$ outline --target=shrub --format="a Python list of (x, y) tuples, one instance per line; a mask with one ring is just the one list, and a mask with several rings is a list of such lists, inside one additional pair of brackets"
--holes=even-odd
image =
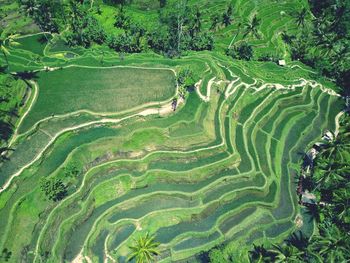
[(235, 59), (246, 60), (251, 60), (253, 56), (253, 50), (252, 46), (246, 43), (243, 43), (233, 48), (229, 49), (226, 50), (226, 55), (230, 56)]
[(49, 200), (56, 201), (62, 200), (67, 194), (67, 189), (65, 185), (63, 183), (61, 179), (55, 178), (51, 178), (49, 179), (43, 178), (40, 183), (41, 190), (43, 191), (45, 195)]

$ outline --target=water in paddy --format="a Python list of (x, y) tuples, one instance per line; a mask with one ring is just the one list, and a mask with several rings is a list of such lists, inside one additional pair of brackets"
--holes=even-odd
[(74, 53), (68, 52), (66, 53), (65, 54), (65, 58), (69, 58), (67, 59), (72, 58), (76, 57), (76, 56)]
[[(233, 170), (228, 170), (215, 175), (205, 180), (203, 180), (197, 183), (189, 184), (174, 184), (160, 183), (155, 185), (151, 185), (145, 188), (135, 189), (118, 198), (114, 200), (109, 201), (100, 206), (95, 209), (88, 219), (78, 226), (73, 233), (66, 250), (65, 257), (68, 261), (74, 259), (81, 249), (86, 238), (93, 225), (97, 218), (103, 214), (106, 210), (126, 200), (142, 195), (148, 194), (159, 191), (174, 191), (185, 192), (189, 193), (194, 192), (204, 187), (220, 178), (220, 177), (230, 175), (234, 176), (237, 175), (235, 169)], [(136, 208), (135, 210), (129, 212), (133, 218), (137, 218), (138, 212)]]
[(195, 237), (193, 236), (186, 239), (180, 242), (174, 246), (174, 250), (177, 251), (184, 250), (201, 246), (209, 243), (221, 237), (221, 234), (217, 231), (214, 232), (214, 233), (207, 236), (199, 237)]
[(3, 185), (8, 179), (11, 175), (15, 173), (22, 167), (26, 164), (32, 161), (35, 157), (43, 149), (50, 139), (48, 135), (38, 130), (32, 137), (28, 139), (24, 142), (18, 145), (14, 146), (14, 150), (9, 157), (9, 160), (6, 160), (0, 167), (0, 185)]
[(224, 220), (221, 224), (219, 228), (222, 233), (226, 234), (232, 228), (240, 223), (247, 217), (252, 214), (256, 211), (256, 207), (249, 207), (237, 213), (235, 213)]
[(133, 224), (128, 224), (120, 227), (118, 229), (113, 235), (114, 237), (111, 242), (109, 250), (111, 250), (110, 251), (115, 249), (125, 240), (133, 233), (136, 228)]
[[(52, 151), (47, 157), (44, 162), (42, 162), (37, 173), (43, 176), (46, 176), (50, 174), (62, 164), (70, 152), (83, 144), (92, 142), (100, 138), (104, 138), (110, 136), (115, 136), (119, 134), (119, 130), (101, 126), (80, 131), (73, 134), (59, 143), (55, 143), (55, 146)], [(5, 162), (0, 168), (0, 184), (3, 184), (13, 174), (26, 164), (32, 161), (44, 148), (50, 140), (49, 136), (39, 130), (39, 131), (33, 134), (30, 138), (16, 146), (15, 150), (10, 157), (10, 160)]]
[(192, 200), (188, 197), (183, 195), (183, 196), (156, 195), (149, 197), (144, 197), (144, 199), (149, 199), (145, 201), (144, 200), (135, 202), (135, 207), (129, 209), (121, 210), (117, 210), (109, 220), (112, 224), (123, 218), (131, 218), (136, 219), (141, 217), (149, 213), (154, 211), (158, 211), (171, 208), (187, 208), (194, 207), (199, 205), (199, 199)]
[(185, 221), (173, 226), (164, 227), (159, 229), (156, 234), (156, 239), (161, 243), (168, 243), (181, 233), (190, 232), (203, 232), (208, 231), (214, 227), (218, 218), (222, 215), (227, 213), (239, 207), (240, 205), (245, 204), (257, 202), (264, 202), (268, 203), (272, 201), (275, 195), (276, 191), (276, 184), (271, 184), (268, 194), (269, 195), (263, 196), (246, 191), (243, 196), (237, 199), (232, 200), (220, 206), (212, 206), (207, 209), (203, 215), (199, 215), (191, 221)]
[(20, 38), (16, 40), (16, 41), (21, 44), (18, 46), (18, 49), (29, 51), (38, 55), (43, 55), (43, 52), (45, 47), (50, 39), (52, 38), (50, 34), (37, 34), (35, 35)]
[(107, 237), (109, 232), (105, 229), (103, 229), (97, 238), (95, 243), (92, 247), (93, 254), (98, 256), (99, 263), (103, 263), (104, 261), (104, 243)]
[(99, 139), (111, 136), (115, 136), (119, 134), (119, 130), (107, 127), (102, 126), (83, 130), (73, 134), (66, 139), (56, 145), (55, 146), (50, 154), (41, 165), (37, 173), (43, 176), (51, 173), (55, 170), (64, 162), (68, 155), (73, 150), (81, 145), (89, 143)]

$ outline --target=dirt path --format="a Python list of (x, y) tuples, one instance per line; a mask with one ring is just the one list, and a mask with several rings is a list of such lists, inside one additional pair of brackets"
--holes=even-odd
[(36, 82), (32, 81), (29, 82), (33, 85), (34, 91), (33, 98), (31, 99), (30, 104), (28, 108), (25, 113), (21, 116), (18, 122), (17, 126), (11, 139), (9, 142), (9, 146), (7, 147), (11, 148), (11, 147), (17, 138), (18, 134), (18, 130), (25, 117), (26, 117), (33, 106), (37, 98), (39, 90), (39, 88)]
[(336, 137), (338, 135), (340, 126), (339, 122), (340, 118), (340, 117), (346, 112), (342, 111), (338, 113), (335, 118), (335, 124), (336, 124), (334, 133)]
[[(124, 120), (132, 118), (136, 116), (145, 116), (157, 114), (164, 116), (174, 111), (173, 110), (171, 103), (165, 105), (160, 108), (152, 108), (144, 110), (138, 113), (133, 114), (119, 119), (114, 119), (102, 118), (104, 119), (89, 122), (78, 125), (63, 129), (59, 132), (51, 136), (51, 139), (45, 147), (38, 153), (34, 159), (21, 168), (15, 173), (11, 175), (4, 185), (0, 189), (0, 193), (6, 190), (10, 185), (13, 179), (21, 174), (24, 170), (28, 168), (34, 163), (42, 157), (45, 152), (56, 140), (59, 136), (67, 132), (76, 130), (90, 126), (95, 125), (102, 124), (115, 123), (119, 123)], [(181, 98), (177, 104), (181, 104), (184, 102)]]
[(220, 84), (225, 81), (221, 80), (215, 81), (216, 77), (212, 77), (214, 78), (210, 79), (207, 85), (207, 94), (205, 95), (202, 94), (200, 90), (201, 84), (202, 84), (202, 80), (198, 81), (195, 85), (195, 89), (198, 95), (203, 101), (208, 102), (209, 102), (210, 98), (211, 90), (212, 85), (215, 84)]
[[(111, 123), (118, 123), (126, 119), (131, 118), (138, 115), (141, 116), (145, 116), (157, 114), (163, 115), (167, 115), (173, 111), (170, 103), (159, 108), (153, 108), (147, 109), (135, 114), (119, 119), (110, 119), (104, 118), (100, 120), (94, 121), (89, 122), (67, 128), (64, 129), (52, 136), (51, 140), (49, 142), (44, 148), (32, 161), (28, 163), (19, 170), (15, 174), (11, 175), (7, 182), (0, 188), (0, 193), (7, 189), (11, 183), (13, 179), (23, 172), (26, 169), (39, 159), (40, 159), (43, 154), (54, 142), (59, 136), (66, 132), (72, 131), (93, 125)], [(277, 83), (265, 83), (258, 88), (254, 87), (257, 82), (256, 78), (253, 84), (243, 83), (235, 87), (234, 90), (225, 95), (231, 96), (239, 86), (243, 85), (247, 88), (253, 88), (257, 92), (267, 88), (283, 89), (288, 90), (292, 90), (298, 87), (302, 87), (309, 85), (313, 88), (319, 87), (322, 91), (327, 93), (333, 96), (341, 96), (330, 89), (326, 88), (321, 84), (315, 81), (311, 80), (300, 79), (300, 83), (287, 86), (282, 85)], [(205, 97), (200, 91), (200, 86), (202, 83), (202, 79), (194, 85), (199, 96), (203, 101), (208, 102), (210, 99), (211, 88), (213, 84), (220, 84), (223, 80), (215, 81), (216, 77), (209, 80), (207, 87), (207, 93)], [(38, 94), (38, 87), (36, 83), (32, 82), (34, 86), (35, 93), (30, 105), (25, 113), (21, 118), (18, 126), (10, 142), (10, 146), (14, 143), (17, 137), (18, 128), (21, 123), (32, 107)], [(230, 82), (227, 88), (232, 88), (234, 83)], [(78, 113), (76, 112), (64, 115), (67, 116), (72, 115)], [(231, 72), (230, 72), (233, 77), (235, 75)], [(178, 93), (178, 88), (175, 92)], [(88, 112), (87, 109), (83, 111)], [(179, 103), (183, 103), (181, 100)]]

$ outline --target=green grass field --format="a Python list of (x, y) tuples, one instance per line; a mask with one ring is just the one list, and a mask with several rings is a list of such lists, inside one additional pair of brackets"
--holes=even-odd
[[(151, 233), (160, 244), (158, 262), (200, 262), (199, 255), (221, 244), (232, 244), (241, 251), (247, 251), (252, 244), (280, 242), (295, 230), (302, 229), (312, 232), (313, 224), (297, 204), (295, 174), (299, 167), (300, 153), (314, 142), (326, 129), (335, 130), (335, 117), (340, 110), (339, 97), (332, 94), (334, 85), (325, 81), (318, 85), (310, 85), (319, 81), (308, 67), (281, 67), (271, 62), (243, 61), (233, 60), (223, 54), (240, 24), (257, 12), (264, 22), (261, 27), (262, 39), (251, 41), (257, 48), (257, 55), (272, 49), (284, 55), (284, 44), (277, 38), (287, 25), (294, 30), (292, 17), (287, 12), (302, 7), (305, 1), (269, 1), (232, 1), (239, 15), (229, 27), (220, 29), (215, 33), (218, 42), (214, 51), (190, 52), (181, 58), (169, 59), (151, 52), (121, 56), (106, 47), (95, 46), (89, 49), (72, 49), (57, 41), (54, 34), (50, 43), (38, 42), (38, 35), (21, 38), (21, 45), (10, 50), (9, 61), (11, 71), (37, 70), (35, 82), (38, 86), (38, 94), (20, 126), (8, 160), (0, 166), (0, 185), (12, 181), (0, 195), (0, 252), (5, 248), (12, 252), (10, 262), (70, 262), (80, 257), (92, 262), (125, 262), (135, 237)], [(192, 69), (196, 81), (203, 80), (197, 91), (191, 91), (175, 111), (160, 113), (176, 94), (176, 72), (185, 67)], [(141, 23), (155, 23), (158, 1), (132, 2), (127, 10)], [(63, 200), (55, 202), (47, 199), (40, 188), (41, 178), (60, 178), (67, 187), (67, 195)], [(204, 10), (203, 25), (209, 27), (209, 14), (226, 9), (226, 1), (189, 1), (191, 5), (197, 4)], [(114, 32), (111, 17), (117, 8), (103, 4), (101, 17), (96, 16), (107, 31)], [(75, 175), (66, 175), (66, 168), (73, 165), (80, 171)], [(296, 218), (303, 215), (303, 226), (295, 224)], [(239, 33), (235, 41), (241, 41), (242, 37)], [(208, 83), (215, 76), (210, 90)], [(46, 72), (47, 66), (56, 70)]]
[(86, 110), (98, 113), (115, 113), (133, 108), (149, 102), (161, 102), (169, 99), (175, 94), (176, 90), (175, 77), (173, 72), (167, 69), (161, 70), (129, 68), (95, 68), (71, 67), (51, 72), (40, 72), (38, 75), (39, 94), (30, 112), (21, 127), (21, 131), (26, 131), (37, 122), (52, 115), (60, 115), (81, 110)]

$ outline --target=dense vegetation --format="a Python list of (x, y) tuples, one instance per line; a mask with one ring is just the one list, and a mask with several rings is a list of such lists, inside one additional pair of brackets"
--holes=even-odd
[(295, 14), (296, 22), (300, 29), (298, 34), (294, 35), (283, 34), (283, 39), (290, 48), (292, 59), (301, 61), (306, 64), (311, 66), (316, 69), (319, 73), (335, 80), (339, 86), (343, 88), (343, 96), (350, 96), (350, 85), (349, 81), (350, 77), (350, 52), (349, 48), (350, 36), (350, 2), (346, 0), (337, 1), (333, 0), (326, 0), (321, 2), (316, 0), (309, 0), (310, 6), (310, 12), (306, 7)]
[[(122, 1), (110, 4), (118, 6), (118, 10), (115, 14), (115, 20), (114, 25), (118, 30), (119, 34), (107, 34), (96, 18), (103, 15), (99, 5), (93, 8), (88, 1), (72, 1), (64, 2), (17, 0), (40, 27), (43, 31), (56, 32), (61, 32), (66, 31), (63, 35), (68, 44), (72, 46), (77, 46), (90, 47), (93, 43), (100, 44), (106, 44), (117, 52), (136, 53), (146, 50), (150, 47), (154, 51), (171, 57), (180, 55), (182, 51), (191, 50), (211, 50), (213, 47), (213, 39), (208, 31), (203, 31), (201, 25), (201, 10), (197, 7), (190, 7), (185, 0), (178, 1), (168, 4), (168, 8), (164, 9), (166, 3), (161, 1), (158, 21), (159, 25), (157, 28), (146, 28), (133, 20), (125, 11), (126, 2)], [(223, 18), (226, 25), (230, 24), (230, 17), (232, 14), (232, 6)]]
[(261, 1), (146, 0), (142, 1), (112, 0), (20, 0), (14, 1), (4, 0), (0, 5), (0, 25), (7, 28), (0, 31), (0, 187), (0, 261), (29, 262), (58, 262), (89, 259), (97, 262), (130, 261), (142, 262), (188, 260), (196, 262), (346, 262), (350, 259), (350, 208), (349, 184), (350, 164), (349, 69), (350, 3), (346, 0)]
[[(306, 207), (312, 219), (316, 220), (317, 226), (317, 232), (312, 236), (308, 236), (300, 231), (292, 233), (282, 244), (265, 244), (255, 245), (249, 253), (250, 262), (346, 262), (350, 257), (350, 195), (349, 191), (350, 187), (350, 117), (347, 111), (340, 121), (340, 126), (339, 133), (333, 133), (328, 131), (321, 142), (315, 144), (313, 150), (317, 150), (317, 155), (313, 156), (314, 151), (310, 151), (304, 155), (301, 165), (301, 169), (297, 190), (300, 200), (300, 204)], [(235, 262), (241, 258), (235, 249), (233, 250), (228, 247), (218, 247), (209, 252), (208, 256), (210, 261), (215, 263), (224, 262)]]
[[(12, 76), (8, 74), (0, 73), (0, 146), (4, 146), (11, 136), (17, 120), (19, 116), (19, 110), (22, 105), (23, 107), (26, 92), (27, 90), (27, 85), (21, 79), (16, 79)], [(0, 152), (0, 153), (6, 150), (4, 147)]]
[[(197, 5), (189, 5), (187, 1), (158, 1), (159, 10), (156, 28), (136, 22), (131, 13), (127, 11), (129, 1), (106, 1), (107, 4), (117, 7), (113, 24), (116, 29), (111, 33), (106, 31), (99, 21), (99, 17), (104, 15), (100, 4), (96, 4), (92, 1), (63, 1), (31, 0), (18, 0), (23, 9), (40, 27), (42, 31), (57, 32), (63, 32), (62, 36), (69, 45), (88, 47), (94, 44), (105, 44), (118, 52), (134, 53), (143, 52), (149, 49), (170, 57), (179, 56), (185, 51), (194, 50), (212, 50), (214, 46), (214, 40), (212, 32), (221, 27), (228, 27), (235, 19), (235, 11), (232, 4), (228, 2), (226, 9), (221, 14), (217, 13), (211, 16), (210, 26), (203, 27), (203, 17), (201, 8)], [(343, 88), (343, 94), (349, 96), (349, 85), (349, 25), (350, 21), (349, 2), (345, 0), (338, 1), (330, 0), (320, 2), (309, 0), (310, 8), (305, 7), (300, 10), (290, 14), (294, 19), (299, 29), (294, 33), (290, 34), (285, 30), (281, 35), (283, 40), (288, 47), (292, 59), (300, 61), (315, 68), (319, 73), (336, 81), (339, 86)], [(248, 35), (259, 40), (262, 36), (260, 32), (261, 19), (256, 15), (246, 22), (238, 25), (244, 40)], [(232, 46), (226, 50), (226, 54), (236, 59), (242, 59), (249, 60), (253, 58), (253, 47), (248, 43), (243, 42)], [(257, 58), (262, 61), (278, 61), (282, 55), (271, 52), (262, 55)]]

